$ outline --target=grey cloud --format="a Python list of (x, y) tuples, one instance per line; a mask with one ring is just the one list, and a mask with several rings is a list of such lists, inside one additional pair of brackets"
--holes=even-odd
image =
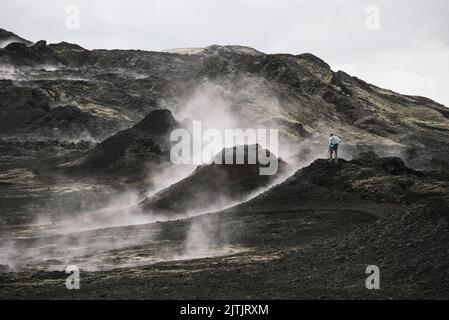
[[(201, 47), (213, 44), (238, 44), (250, 46), (267, 53), (282, 52), (294, 53), (311, 52), (326, 60), (333, 68), (347, 67), (366, 81), (404, 93), (428, 96), (449, 106), (449, 91), (444, 87), (448, 80), (447, 54), (449, 50), (449, 25), (446, 20), (449, 15), (449, 3), (445, 0), (344, 0), (329, 1), (319, 0), (162, 0), (145, 1), (141, 0), (126, 1), (112, 0), (24, 0), (12, 1), (1, 0), (0, 18), (3, 27), (33, 41), (45, 39), (51, 42), (67, 41), (75, 42), (88, 48), (111, 48), (158, 50), (180, 47)], [(80, 7), (81, 26), (80, 30), (67, 30), (64, 23), (66, 16), (65, 9), (70, 3)], [(369, 30), (364, 26), (367, 15), (365, 11), (368, 5), (378, 5), (380, 12), (380, 30)]]

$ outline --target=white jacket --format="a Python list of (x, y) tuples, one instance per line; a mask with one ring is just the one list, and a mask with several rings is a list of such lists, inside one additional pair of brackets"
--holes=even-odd
[(329, 137), (329, 146), (338, 145), (340, 144), (340, 140), (337, 136), (333, 135), (334, 136)]

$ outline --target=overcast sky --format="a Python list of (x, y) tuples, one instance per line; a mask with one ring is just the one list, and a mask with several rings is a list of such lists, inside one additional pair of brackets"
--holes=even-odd
[[(343, 70), (369, 82), (401, 93), (426, 96), (449, 107), (449, 0), (327, 0), (126, 0), (0, 0), (0, 26), (32, 41), (44, 39), (50, 42), (68, 41), (77, 43), (87, 48), (109, 48), (159, 50), (184, 47), (202, 47), (214, 44), (237, 44), (249, 46), (268, 53), (279, 52), (297, 54), (307, 52), (313, 53), (329, 63), (334, 70)], [(70, 5), (75, 5), (79, 10), (79, 29), (73, 19), (77, 14)]]

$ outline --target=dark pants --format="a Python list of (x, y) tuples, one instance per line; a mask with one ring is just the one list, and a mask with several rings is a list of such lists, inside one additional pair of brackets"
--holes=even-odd
[(335, 159), (337, 163), (338, 161), (338, 145), (332, 145), (329, 147), (330, 159), (333, 160), (333, 153), (335, 153)]

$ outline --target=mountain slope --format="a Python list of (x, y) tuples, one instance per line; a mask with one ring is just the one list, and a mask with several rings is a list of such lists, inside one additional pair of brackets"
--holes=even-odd
[[(6, 136), (26, 134), (32, 139), (31, 132), (41, 131), (39, 136), (53, 138), (59, 136), (72, 139), (87, 135), (101, 140), (114, 133), (138, 122), (152, 109), (158, 107), (170, 108), (178, 117), (196, 115), (201, 118), (211, 112), (216, 119), (222, 115), (230, 119), (233, 126), (244, 127), (269, 127), (279, 129), (284, 152), (291, 152), (294, 144), (296, 152), (302, 152), (322, 146), (329, 131), (334, 131), (343, 139), (342, 152), (349, 158), (357, 148), (367, 148), (385, 155), (402, 156), (410, 166), (422, 168), (448, 168), (449, 136), (449, 113), (447, 108), (427, 98), (401, 95), (369, 84), (341, 71), (333, 72), (323, 60), (310, 54), (264, 54), (253, 49), (239, 46), (213, 46), (187, 53), (149, 52), (137, 50), (86, 50), (75, 44), (63, 43), (49, 45), (41, 41), (29, 47), (21, 43), (0, 50), (2, 64), (10, 68), (3, 76), (2, 85), (9, 88), (0, 94), (2, 134)], [(74, 121), (68, 115), (61, 115), (63, 124), (53, 121), (48, 122), (41, 117), (53, 119), (53, 107), (69, 106), (87, 120), (88, 126), (77, 120), (68, 126), (63, 123)], [(8, 98), (9, 92), (15, 92), (21, 97), (38, 95), (44, 110), (35, 111), (34, 101)], [(25, 126), (8, 126), (16, 119), (27, 122)], [(51, 65), (51, 69), (42, 69), (42, 63)], [(306, 162), (311, 162), (316, 155), (312, 153)]]
[(381, 216), (386, 215), (385, 207), (391, 206), (393, 210), (401, 207), (426, 202), (433, 198), (444, 197), (449, 187), (449, 175), (444, 172), (426, 172), (416, 171), (407, 167), (401, 159), (393, 157), (387, 158), (380, 158), (373, 152), (361, 153), (359, 158), (349, 161), (342, 160), (336, 165), (320, 158), (309, 166), (299, 170), (285, 181), (251, 200), (236, 207), (235, 210), (269, 211), (282, 210), (286, 209), (290, 210), (310, 208), (335, 208), (361, 206)]

